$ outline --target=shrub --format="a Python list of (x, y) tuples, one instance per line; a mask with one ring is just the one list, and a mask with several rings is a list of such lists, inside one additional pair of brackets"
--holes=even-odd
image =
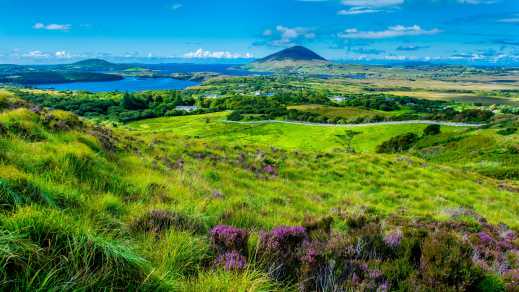
[(387, 234), (384, 238), (384, 242), (388, 247), (395, 248), (399, 246), (402, 240), (403, 236), (403, 234), (401, 230), (399, 229), (396, 230), (391, 232)]
[(136, 220), (131, 225), (131, 229), (136, 232), (148, 232), (159, 233), (171, 228), (178, 230), (199, 233), (203, 232), (205, 228), (202, 223), (185, 215), (165, 210), (152, 210)]
[(233, 111), (227, 116), (227, 120), (232, 121), (239, 121), (243, 119), (243, 117), (239, 111)]
[(413, 133), (408, 133), (402, 135), (396, 136), (387, 141), (386, 141), (379, 145), (376, 149), (377, 153), (394, 153), (403, 152), (408, 150), (420, 139), (417, 135)]
[(502, 129), (498, 131), (497, 130), (497, 134), (505, 136), (511, 135), (516, 133), (517, 132), (517, 128), (504, 128), (506, 129)]
[(303, 226), (310, 239), (315, 240), (325, 240), (329, 238), (331, 233), (331, 226), (333, 222), (333, 217), (326, 217), (321, 219), (317, 220), (306, 218)]
[(479, 283), (478, 284), (475, 288), (476, 291), (484, 292), (488, 291), (493, 292), (504, 292), (505, 290), (505, 286), (502, 280), (498, 277), (490, 275), (488, 275)]
[(423, 133), (426, 137), (427, 136), (437, 135), (441, 133), (441, 126), (437, 124), (431, 124), (433, 125), (429, 125), (424, 129)]
[(212, 243), (218, 254), (224, 254), (231, 251), (235, 251), (243, 255), (247, 254), (247, 244), (249, 236), (248, 232), (246, 230), (225, 225), (218, 225), (210, 231)]
[(300, 268), (301, 263), (300, 258), (302, 251), (302, 246), (305, 239), (307, 239), (307, 235), (304, 227), (289, 227), (284, 226), (275, 228), (269, 232), (261, 232), (258, 250), (258, 255), (265, 265), (270, 275), (277, 280), (293, 280), (297, 278), (297, 274)]
[(481, 277), (481, 273), (473, 264), (471, 259), (472, 255), (472, 251), (470, 247), (458, 241), (454, 235), (445, 231), (438, 231), (428, 235), (424, 242), (421, 249), (420, 270), (420, 275), (427, 287), (442, 290), (467, 290), (479, 281)]

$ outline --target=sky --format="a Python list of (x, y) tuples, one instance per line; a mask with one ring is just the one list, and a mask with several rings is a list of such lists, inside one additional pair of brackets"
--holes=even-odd
[(38, 64), (49, 63), (65, 63), (87, 58), (102, 58), (114, 61), (162, 62), (182, 60), (203, 62), (209, 60), (237, 64), (245, 59), (259, 58), (292, 45), (303, 45), (331, 60), (340, 60), (345, 62), (428, 61), (457, 63), (519, 64), (519, 0), (147, 0), (0, 0), (0, 63)]

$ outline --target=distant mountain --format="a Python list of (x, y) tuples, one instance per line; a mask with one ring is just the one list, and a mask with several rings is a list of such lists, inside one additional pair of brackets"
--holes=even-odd
[(87, 59), (72, 64), (70, 64), (74, 66), (89, 67), (112, 67), (116, 65), (117, 64), (112, 63), (102, 59)]
[(249, 70), (258, 71), (297, 71), (304, 66), (305, 68), (325, 65), (330, 63), (326, 59), (309, 49), (302, 46), (293, 46), (295, 47), (288, 48), (258, 60), (243, 67)]
[(322, 61), (327, 62), (327, 60), (321, 56), (309, 49), (302, 46), (293, 46), (295, 47), (288, 48), (281, 51), (268, 56), (262, 59), (257, 60), (256, 62), (259, 63), (273, 62), (286, 61), (305, 62), (310, 61)]

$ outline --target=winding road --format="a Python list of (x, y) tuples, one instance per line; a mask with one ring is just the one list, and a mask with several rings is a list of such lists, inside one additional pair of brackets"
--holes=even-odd
[(306, 122), (288, 121), (273, 120), (255, 121), (250, 121), (246, 122), (240, 121), (233, 121), (225, 120), (224, 123), (247, 124), (272, 124), (277, 123), (284, 124), (301, 125), (312, 126), (335, 127), (364, 127), (368, 126), (391, 125), (418, 124), (436, 125), (456, 127), (481, 127), (487, 124), (460, 123), (454, 122), (437, 121), (425, 120), (417, 120), (395, 121), (376, 122), (372, 123), (348, 124), (337, 124), (315, 123)]

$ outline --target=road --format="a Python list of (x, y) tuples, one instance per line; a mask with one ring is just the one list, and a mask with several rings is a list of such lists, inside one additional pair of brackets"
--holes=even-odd
[(436, 125), (456, 127), (481, 127), (487, 124), (460, 123), (454, 122), (436, 121), (426, 120), (417, 120), (395, 121), (375, 122), (371, 123), (349, 124), (337, 124), (315, 123), (306, 122), (288, 121), (273, 120), (255, 121), (250, 121), (246, 122), (240, 121), (231, 121), (225, 120), (224, 123), (247, 124), (272, 124), (277, 123), (284, 124), (301, 125), (312, 126), (335, 127), (348, 127), (346, 128), (357, 127), (375, 126), (384, 125), (392, 125), (415, 124), (419, 124)]

